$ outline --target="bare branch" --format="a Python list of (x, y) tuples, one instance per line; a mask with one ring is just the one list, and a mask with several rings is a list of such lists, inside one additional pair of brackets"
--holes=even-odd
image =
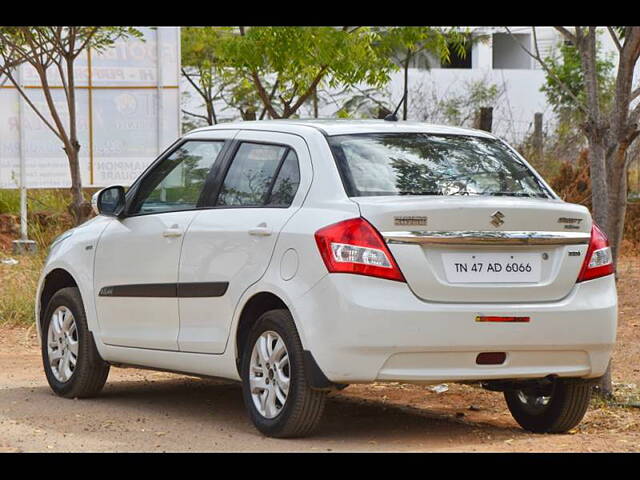
[(313, 81), (304, 94), (301, 95), (291, 109), (294, 112), (307, 100), (309, 96), (311, 96), (322, 79), (327, 69), (327, 65), (321, 67), (318, 73)]
[(70, 141), (66, 130), (63, 124), (58, 111), (55, 105), (45, 70), (45, 71), (37, 71), (42, 85), (42, 92), (44, 96), (53, 120), (57, 128), (58, 135), (64, 145), (65, 149), (69, 147)]
[(183, 75), (188, 81), (196, 90), (203, 98), (207, 98), (206, 94), (205, 93), (192, 79), (190, 74), (183, 67), (182, 66), (181, 71)]
[(68, 105), (70, 102), (70, 95), (69, 88), (67, 83), (62, 65), (62, 63), (58, 60), (54, 60), (54, 64), (55, 64), (59, 73), (63, 87), (63, 88)]
[(631, 62), (634, 66), (638, 60), (640, 56), (640, 27), (632, 27), (629, 35), (625, 37), (625, 41), (623, 47), (625, 51), (624, 53), (628, 55), (627, 59)]
[(388, 107), (387, 105), (373, 97), (358, 87), (358, 86), (354, 85), (353, 88), (358, 91), (361, 95), (370, 100), (379, 106), (379, 107), (387, 109)]
[(622, 46), (620, 42), (616, 33), (611, 26), (607, 26), (607, 29), (617, 48), (620, 53), (622, 50)]
[[(565, 28), (560, 26), (556, 26), (555, 29), (561, 33), (564, 37), (575, 45), (579, 42), (578, 41), (577, 35), (575, 35)], [(576, 32), (578, 32), (578, 30), (576, 27)]]
[(18, 83), (13, 76), (12, 72), (7, 72), (5, 75), (11, 82), (25, 101), (49, 129), (61, 140), (63, 140), (59, 133), (56, 129), (44, 116), (31, 100), (26, 93)]
[(272, 97), (269, 96), (263, 86), (257, 71), (251, 71), (251, 76), (264, 106), (270, 114), (272, 118), (280, 118), (281, 116), (277, 113), (272, 104)]
[(516, 38), (508, 27), (505, 27), (506, 30), (517, 43), (526, 53), (537, 61), (541, 66), (560, 86), (572, 99), (575, 103), (578, 109), (582, 111), (584, 114), (588, 115), (588, 111), (583, 104), (563, 81), (553, 72), (542, 58), (540, 53), (537, 39), (536, 28), (532, 26), (533, 37), (533, 41), (535, 49), (535, 54), (528, 49)]
[(71, 52), (69, 53), (73, 53), (74, 58), (78, 56), (88, 45), (98, 31), (99, 27), (94, 27), (92, 31), (90, 31), (85, 39), (81, 44), (75, 51), (75, 53)]
[(629, 26), (627, 27), (625, 27), (625, 38), (627, 38), (631, 35), (633, 27)]
[(633, 124), (636, 123), (640, 122), (640, 104), (636, 105), (634, 109), (630, 112), (629, 117), (629, 123)]
[[(276, 92), (279, 85), (280, 75), (278, 75), (278, 77), (274, 83), (271, 92), (268, 99), (272, 100)], [(264, 106), (260, 115), (259, 120), (263, 120), (267, 110)]]
[(203, 119), (207, 121), (209, 120), (206, 116), (199, 114), (195, 114), (197, 113), (190, 112), (184, 109), (180, 109), (183, 113), (194, 117)]

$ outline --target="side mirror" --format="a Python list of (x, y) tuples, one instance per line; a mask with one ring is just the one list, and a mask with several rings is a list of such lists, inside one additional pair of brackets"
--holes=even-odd
[(92, 207), (95, 213), (110, 216), (118, 216), (122, 213), (125, 206), (125, 191), (123, 186), (110, 186), (99, 191), (92, 196)]

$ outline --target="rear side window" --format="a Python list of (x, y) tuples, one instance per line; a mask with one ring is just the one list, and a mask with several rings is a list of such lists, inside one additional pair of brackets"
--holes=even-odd
[(299, 165), (297, 156), (293, 150), (289, 150), (284, 160), (276, 178), (267, 204), (270, 206), (289, 206), (292, 202), (299, 185), (300, 179)]
[(236, 153), (227, 172), (218, 197), (217, 206), (259, 207), (264, 206), (285, 207), (290, 205), (299, 185), (299, 169), (297, 156), (294, 151), (285, 146), (245, 142), (241, 144)]
[(438, 135), (418, 133), (364, 134), (335, 136), (328, 139), (349, 196), (398, 195), (472, 195), (517, 196), (549, 198), (549, 192), (528, 167), (508, 148), (498, 140), (470, 136), (452, 135)]

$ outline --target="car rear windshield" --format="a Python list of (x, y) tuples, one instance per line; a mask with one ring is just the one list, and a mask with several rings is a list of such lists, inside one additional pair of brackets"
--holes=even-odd
[(346, 189), (349, 196), (414, 195), (472, 195), (513, 196), (550, 198), (551, 194), (519, 157), (499, 140), (470, 136), (415, 133), (358, 134), (333, 136), (328, 139)]

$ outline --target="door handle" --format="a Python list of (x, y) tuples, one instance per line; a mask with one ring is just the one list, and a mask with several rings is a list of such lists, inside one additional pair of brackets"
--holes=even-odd
[(172, 227), (168, 228), (162, 232), (163, 237), (170, 238), (178, 237), (182, 236), (183, 232), (179, 227), (178, 225), (173, 225)]
[(257, 226), (248, 230), (249, 235), (260, 236), (270, 236), (272, 233), (272, 229), (268, 228), (265, 222), (262, 222)]

